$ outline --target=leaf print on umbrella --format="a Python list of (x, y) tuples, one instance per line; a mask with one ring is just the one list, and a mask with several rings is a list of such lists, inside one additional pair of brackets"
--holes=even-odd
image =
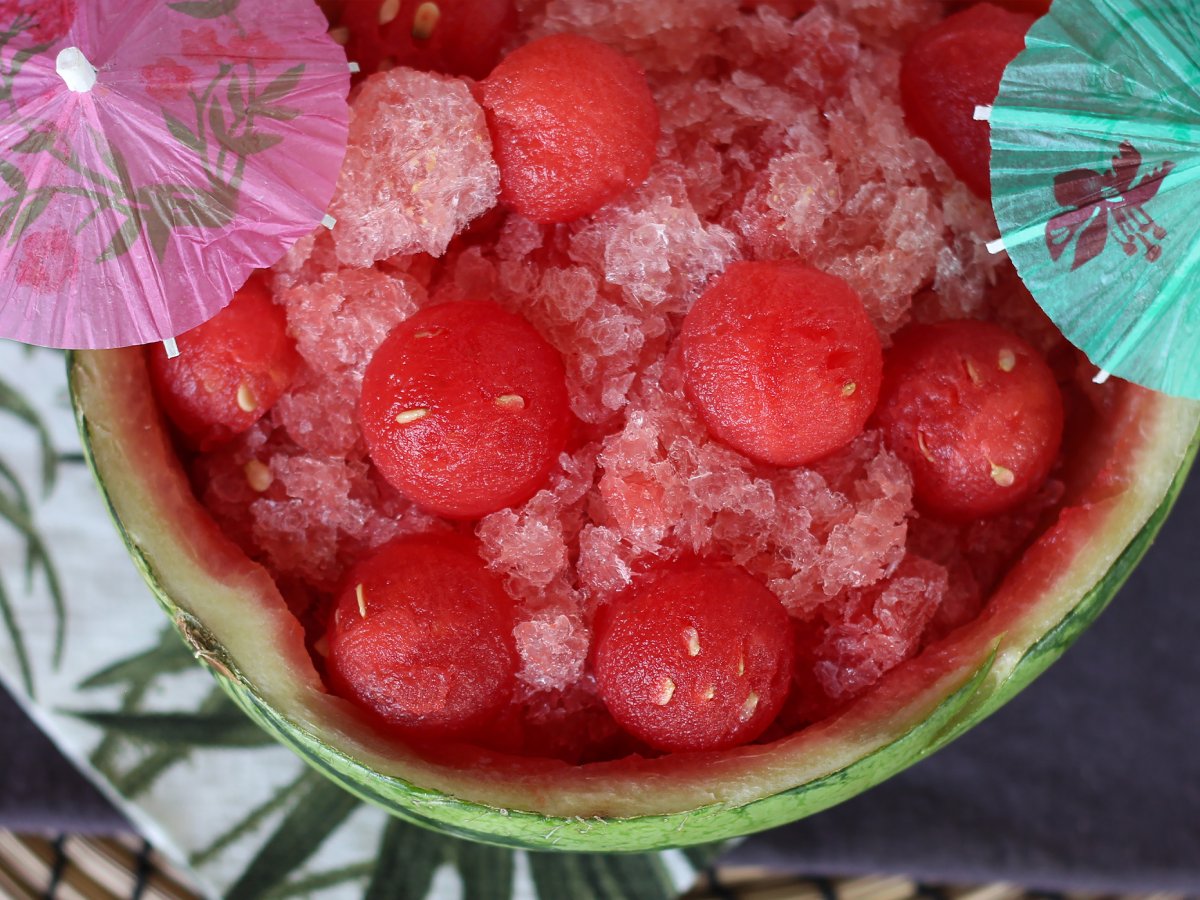
[[(91, 209), (75, 225), (76, 236), (103, 217), (113, 229), (96, 263), (124, 257), (145, 233), (157, 259), (163, 261), (174, 232), (182, 228), (219, 229), (229, 226), (238, 213), (238, 202), (250, 157), (270, 150), (283, 141), (282, 135), (257, 128), (256, 116), (267, 115), (278, 81), (294, 88), (305, 70), (302, 63), (282, 73), (259, 92), (255, 66), (248, 62), (241, 78), (236, 66), (223, 64), (202, 91), (190, 90), (192, 70), (163, 57), (140, 72), (148, 95), (160, 101), (191, 97), (196, 124), (185, 123), (164, 107), (161, 112), (168, 133), (197, 159), (205, 177), (204, 182), (162, 181), (136, 186), (124, 154), (99, 130), (85, 125), (79, 132), (90, 140), (90, 146), (73, 147), (53, 120), (28, 123), (26, 136), (10, 149), (22, 156), (45, 155), (58, 164), (66, 177), (33, 186), (13, 160), (3, 162), (0, 175), (13, 193), (0, 204), (0, 232), (6, 233), (10, 247), (22, 242), (16, 270), (17, 283), (44, 292), (45, 266), (38, 262), (52, 239), (58, 256), (75, 243), (62, 225), (46, 233), (26, 233), (60, 196), (87, 203)], [(81, 262), (72, 255), (68, 272), (60, 269), (56, 285), (71, 281)], [(90, 158), (102, 161), (104, 168), (89, 164)]]
[[(19, 22), (0, 32), (0, 102), (10, 109), (15, 106), (13, 99), (14, 88), (17, 78), (26, 64), (37, 55), (44, 53), (50, 48), (51, 44), (47, 43), (21, 47), (17, 46), (29, 30)], [(11, 48), (15, 49), (11, 56), (4, 55)]]
[(1144, 158), (1131, 142), (1123, 141), (1114, 159), (1112, 168), (1104, 173), (1086, 169), (1071, 170), (1056, 176), (1054, 190), (1057, 202), (1068, 210), (1051, 219), (1046, 226), (1046, 240), (1052, 259), (1058, 262), (1073, 240), (1078, 239), (1071, 271), (1077, 270), (1104, 252), (1110, 229), (1127, 256), (1137, 255), (1140, 245), (1148, 262), (1155, 262), (1163, 255), (1161, 242), (1169, 233), (1156, 222), (1145, 209), (1146, 204), (1156, 196), (1164, 180), (1174, 170), (1174, 162), (1167, 161), (1138, 180)]

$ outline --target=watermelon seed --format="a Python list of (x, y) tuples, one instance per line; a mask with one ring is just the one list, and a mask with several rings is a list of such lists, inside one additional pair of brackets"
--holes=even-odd
[(977, 368), (972, 360), (968, 358), (964, 358), (964, 365), (968, 375), (973, 384), (980, 385), (982, 381)]
[(252, 413), (258, 409), (259, 405), (256, 397), (248, 384), (243, 383), (239, 386), (236, 396), (236, 403), (241, 410), (247, 413)]
[(854, 382), (847, 382), (842, 389), (842, 396), (847, 398), (853, 396), (857, 390), (857, 384)]
[(329, 651), (329, 644), (327, 635), (322, 635), (313, 645), (314, 651), (323, 658), (328, 657)]
[(1014, 352), (1008, 348), (1002, 348), (999, 353), (998, 365), (1001, 371), (1008, 373), (1014, 370), (1016, 363), (1016, 357)]
[(440, 327), (434, 327), (436, 328), (423, 330), (414, 334), (414, 337), (420, 339), (427, 339), (436, 337), (443, 333), (444, 329)]
[(356, 585), (355, 590), (355, 594), (359, 611), (362, 618), (366, 618), (367, 612), (364, 587), (361, 583)]
[(744, 675), (745, 669), (745, 664), (744, 655), (739, 657), (737, 669), (737, 675), (740, 676)]
[(499, 408), (515, 410), (524, 409), (526, 405), (524, 398), (517, 394), (505, 394), (496, 398), (495, 403)]
[(696, 657), (700, 652), (700, 646), (698, 632), (694, 627), (689, 627), (684, 630), (684, 637), (688, 652), (689, 657)]
[(1006, 488), (1012, 486), (1015, 482), (1015, 476), (1012, 470), (994, 463), (989, 460), (991, 467), (991, 478), (998, 486)]
[(245, 464), (243, 469), (247, 482), (253, 490), (260, 493), (266, 491), (273, 482), (273, 476), (268, 466), (258, 459), (252, 459)]
[(378, 20), (380, 25), (386, 25), (395, 19), (399, 12), (400, 6), (400, 0), (384, 0), (379, 9)]
[(759, 703), (759, 694), (751, 692), (744, 703), (741, 709), (740, 716), (741, 721), (747, 721), (752, 717)]
[(664, 678), (660, 687), (660, 692), (655, 701), (657, 705), (664, 706), (669, 703), (673, 696), (676, 688), (675, 683), (669, 678)]
[(416, 9), (413, 20), (412, 37), (416, 40), (424, 41), (430, 38), (440, 18), (440, 10), (437, 4), (433, 2), (424, 2)]
[(924, 434), (919, 429), (917, 432), (917, 442), (921, 453), (928, 461), (932, 462), (934, 461), (934, 457), (927, 445)]
[(399, 424), (408, 424), (419, 420), (427, 416), (430, 411), (426, 408), (415, 408), (403, 411), (395, 417), (395, 421)]
[(715, 696), (716, 691), (714, 685), (709, 685), (701, 696), (705, 700), (712, 700)]

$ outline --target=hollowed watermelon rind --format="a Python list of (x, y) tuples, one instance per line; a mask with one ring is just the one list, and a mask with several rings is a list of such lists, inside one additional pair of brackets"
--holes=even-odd
[[(896, 670), (843, 714), (782, 741), (730, 751), (574, 767), (498, 759), (488, 766), (461, 767), (422, 758), (382, 741), (363, 726), (343, 702), (326, 694), (303, 646), (302, 633), (266, 572), (248, 560), (216, 527), (194, 498), (149, 392), (141, 350), (74, 353), (68, 363), (73, 400), (86, 455), (131, 556), (178, 629), (238, 704), (256, 721), (315, 767), (360, 796), (420, 825), (500, 845), (537, 849), (633, 851), (701, 843), (756, 831), (809, 815), (865, 790), (931, 753), (1001, 705), (1049, 665), (1102, 610), (1148, 547), (1174, 502), (1196, 450), (1200, 405), (1134, 393), (1124, 418), (1114, 418), (1113, 459), (1136, 475), (1116, 493), (1100, 494), (1044, 538), (1044, 558), (1016, 568), (984, 618)], [(1055, 548), (1069, 552), (1070, 567), (1055, 567)]]
[(1007, 703), (1038, 677), (1071, 646), (1107, 607), (1149, 550), (1177, 501), (1200, 448), (1200, 430), (1193, 438), (1162, 503), (1158, 506), (1142, 528), (1110, 568), (1104, 579), (1091, 589), (1066, 617), (1036, 641), (1021, 657), (1007, 676), (982, 687), (963, 708), (953, 724), (937, 740), (930, 751), (940, 749)]
[[(558, 817), (509, 809), (502, 810), (447, 797), (439, 792), (423, 790), (400, 779), (382, 776), (336, 749), (318, 741), (272, 711), (253, 690), (227, 678), (222, 681), (236, 703), (256, 721), (315, 768), (356, 795), (414, 823), (460, 837), (505, 847), (604, 852), (631, 852), (689, 846), (756, 832), (827, 809), (898, 773), (926, 756), (982, 685), (991, 664), (990, 659), (922, 722), (894, 741), (838, 771), (795, 788), (743, 806), (712, 805), (681, 813), (630, 818)], [(487, 819), (487, 829), (472, 828), (472, 822)], [(494, 820), (498, 812), (504, 823), (500, 828)]]

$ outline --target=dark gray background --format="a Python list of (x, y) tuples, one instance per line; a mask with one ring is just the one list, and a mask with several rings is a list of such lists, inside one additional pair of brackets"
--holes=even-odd
[[(733, 854), (738, 863), (769, 865), (814, 876), (893, 871), (932, 881), (974, 882), (1005, 880), (1043, 889), (1170, 890), (1200, 894), (1200, 590), (1200, 476), (1190, 482), (1162, 536), (1110, 609), (1067, 655), (1020, 697), (949, 748), (880, 787), (833, 810), (751, 839)], [(21, 830), (107, 831), (127, 826), (0, 692), (0, 827)]]

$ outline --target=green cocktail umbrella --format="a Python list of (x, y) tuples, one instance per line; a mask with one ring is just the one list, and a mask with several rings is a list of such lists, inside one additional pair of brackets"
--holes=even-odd
[(1008, 66), (994, 108), (976, 113), (991, 120), (993, 204), (1004, 246), (1036, 299), (1066, 335), (1104, 371), (1174, 395), (1200, 398), (1200, 119), (1200, 0), (1058, 0), (1029, 33), (1026, 50)]

